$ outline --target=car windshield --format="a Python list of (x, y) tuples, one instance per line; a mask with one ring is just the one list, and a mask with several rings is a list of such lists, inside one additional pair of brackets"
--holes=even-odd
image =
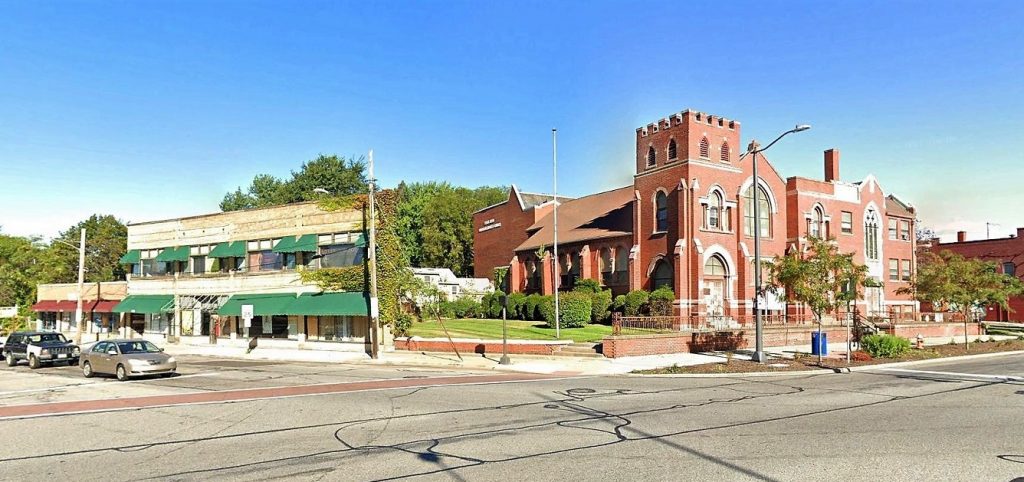
[(120, 350), (121, 354), (144, 353), (155, 353), (160, 352), (160, 349), (152, 343), (147, 341), (134, 341), (132, 342), (119, 342), (117, 345)]
[(36, 344), (40, 343), (59, 342), (63, 343), (67, 342), (66, 338), (62, 334), (58, 333), (44, 333), (40, 334), (28, 335), (27, 337), (30, 343)]

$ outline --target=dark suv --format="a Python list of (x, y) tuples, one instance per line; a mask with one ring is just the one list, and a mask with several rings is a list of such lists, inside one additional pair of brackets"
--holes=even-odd
[(69, 341), (61, 333), (25, 331), (12, 333), (7, 339), (3, 349), (3, 355), (7, 365), (13, 367), (21, 360), (27, 360), (32, 369), (38, 368), (44, 363), (64, 362), (77, 365), (80, 354), (80, 348)]

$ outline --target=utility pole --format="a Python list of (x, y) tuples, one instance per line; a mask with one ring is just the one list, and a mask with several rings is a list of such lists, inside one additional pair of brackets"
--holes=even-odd
[(375, 188), (373, 151), (372, 148), (369, 152), (368, 168), (369, 176), (369, 193), (368, 197), (369, 205), (368, 251), (369, 263), (370, 314), (371, 328), (371, 357), (376, 360), (380, 355), (381, 333), (379, 325), (379, 308), (377, 292), (377, 271), (376, 248), (375, 207)]
[(75, 337), (75, 345), (81, 345), (83, 325), (83, 317), (82, 300), (84, 288), (84, 270), (85, 248), (86, 230), (83, 226), (80, 231), (79, 259), (78, 278), (78, 294), (76, 304), (76, 321), (77, 327)]
[(557, 129), (552, 128), (553, 154), (553, 258), (553, 273), (554, 299), (554, 308), (556, 339), (560, 339), (560, 323), (559, 300), (560, 276), (558, 252), (558, 215), (557, 182)]

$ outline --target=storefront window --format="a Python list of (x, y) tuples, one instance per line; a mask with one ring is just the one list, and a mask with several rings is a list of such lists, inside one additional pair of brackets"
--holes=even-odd
[(353, 317), (347, 316), (323, 316), (318, 318), (317, 325), (317, 332), (316, 336), (310, 338), (321, 341), (353, 341), (354, 334), (353, 329)]
[(330, 268), (362, 265), (364, 258), (365, 248), (351, 244), (336, 244), (321, 247), (320, 250), (321, 267)]

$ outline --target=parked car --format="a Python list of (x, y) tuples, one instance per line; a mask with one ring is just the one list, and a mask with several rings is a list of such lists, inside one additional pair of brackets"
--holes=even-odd
[(163, 349), (148, 341), (135, 339), (116, 339), (97, 342), (88, 350), (82, 353), (80, 363), (84, 376), (88, 378), (98, 374), (111, 374), (116, 376), (118, 380), (125, 381), (131, 377), (152, 375), (171, 376), (176, 372), (176, 361), (173, 357), (163, 353)]
[(30, 367), (34, 369), (38, 368), (43, 364), (51, 364), (59, 362), (65, 362), (69, 364), (77, 364), (81, 351), (79, 347), (65, 338), (63, 334), (52, 332), (25, 331), (12, 333), (7, 339), (3, 348), (3, 355), (7, 365), (13, 367), (21, 360), (27, 360)]

